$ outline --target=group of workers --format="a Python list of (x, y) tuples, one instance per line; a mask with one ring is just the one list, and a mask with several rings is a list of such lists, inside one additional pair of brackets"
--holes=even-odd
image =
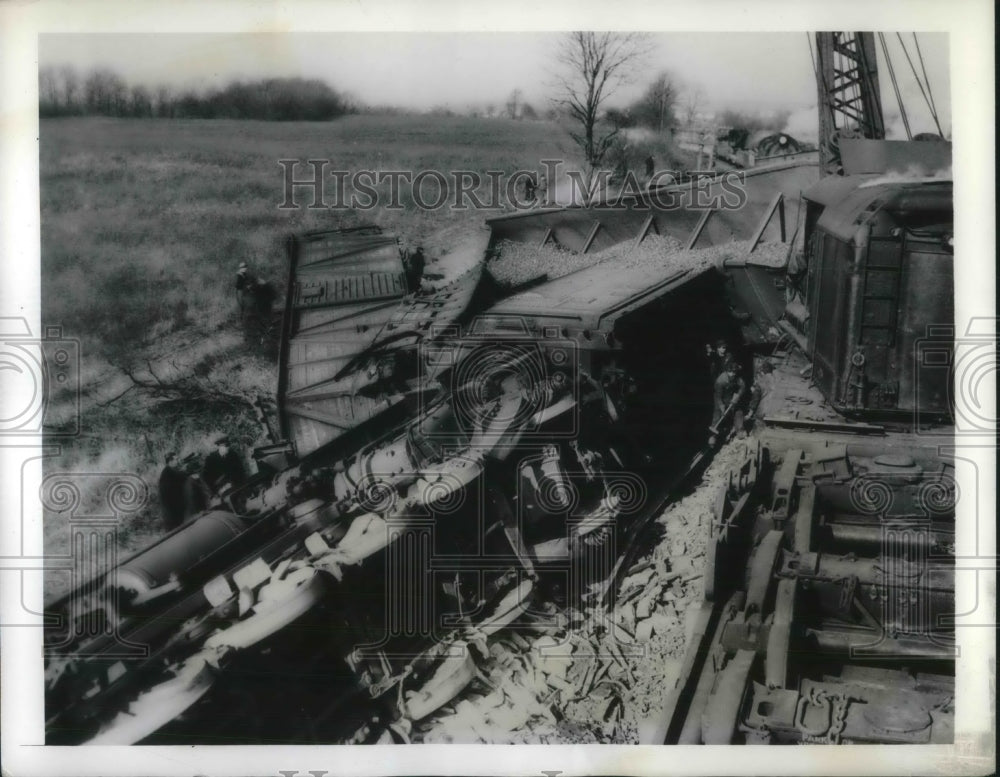
[[(172, 531), (244, 482), (248, 476), (242, 458), (231, 446), (231, 439), (224, 434), (213, 441), (216, 449), (204, 457), (204, 462), (196, 452), (182, 458), (174, 451), (167, 453), (158, 482), (158, 490), (166, 531)], [(239, 314), (242, 323), (247, 324), (255, 317), (262, 319), (270, 317), (276, 295), (273, 285), (258, 278), (250, 269), (246, 262), (240, 262), (236, 273), (235, 286)]]
[(197, 454), (191, 454), (180, 460), (176, 452), (168, 453), (158, 483), (159, 496), (162, 507), (165, 527), (169, 532), (180, 526), (187, 520), (205, 509), (217, 498), (224, 496), (245, 482), (247, 475), (242, 458), (231, 446), (230, 437), (223, 435), (215, 440), (216, 449), (205, 457), (203, 464), (199, 467)]

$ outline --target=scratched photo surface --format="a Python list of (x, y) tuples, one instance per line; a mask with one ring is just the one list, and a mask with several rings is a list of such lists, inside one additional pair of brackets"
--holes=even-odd
[(953, 744), (955, 737), (955, 458), (943, 451), (964, 419), (954, 413), (955, 364), (980, 341), (955, 329), (952, 128), (948, 34), (897, 32), (670, 33), (578, 31), (526, 33), (44, 34), (37, 39), (42, 335), (33, 340), (47, 380), (42, 431), (56, 446), (43, 461), (45, 593), (45, 745), (410, 744)]

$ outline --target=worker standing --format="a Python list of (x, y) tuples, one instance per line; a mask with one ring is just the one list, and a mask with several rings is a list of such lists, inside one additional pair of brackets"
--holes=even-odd
[(762, 399), (774, 388), (774, 366), (770, 361), (764, 360), (757, 370), (754, 381), (751, 387), (748, 405), (747, 420), (748, 425), (753, 424)]
[(254, 290), (258, 282), (256, 278), (250, 271), (246, 262), (241, 262), (238, 268), (236, 275), (235, 285), (239, 310), (241, 315), (245, 314), (247, 310), (252, 308), (254, 302), (253, 297)]
[(705, 343), (705, 355), (711, 378), (713, 385), (720, 372), (721, 364), (714, 346), (710, 343)]
[(240, 456), (230, 448), (230, 438), (224, 435), (215, 440), (216, 450), (206, 457), (203, 469), (203, 477), (205, 482), (211, 490), (220, 495), (224, 494), (240, 486), (246, 479), (246, 472)]
[(165, 459), (165, 465), (160, 474), (158, 484), (158, 492), (163, 514), (163, 522), (167, 531), (171, 531), (181, 525), (185, 517), (185, 484), (188, 476), (183, 470), (176, 466), (177, 458), (175, 452), (169, 452)]
[(727, 342), (723, 339), (718, 339), (714, 346), (707, 342), (705, 346), (707, 359), (713, 383), (721, 374), (726, 363), (732, 360), (732, 356), (729, 354)]
[(205, 483), (200, 474), (195, 471), (186, 475), (184, 483), (184, 521), (207, 509), (212, 500), (212, 492)]
[(408, 287), (411, 292), (416, 292), (420, 287), (426, 263), (422, 246), (418, 246), (414, 252), (409, 256), (406, 268)]
[[(724, 362), (721, 373), (715, 381), (714, 387), (712, 428), (716, 430), (729, 406), (742, 399), (745, 391), (745, 383), (739, 375), (735, 360), (730, 356)], [(743, 410), (738, 407), (734, 409), (733, 428), (741, 437), (744, 432), (744, 417)], [(709, 443), (714, 444), (714, 434)]]

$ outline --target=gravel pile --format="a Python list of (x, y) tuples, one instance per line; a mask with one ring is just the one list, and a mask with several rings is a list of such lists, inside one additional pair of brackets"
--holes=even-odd
[(749, 264), (773, 268), (782, 268), (786, 266), (789, 255), (789, 245), (784, 243), (777, 242), (761, 242), (757, 247), (747, 258), (748, 265)]
[(628, 266), (638, 266), (662, 261), (668, 257), (674, 256), (685, 253), (682, 244), (676, 239), (670, 236), (663, 236), (656, 234), (650, 234), (637, 246), (633, 248), (633, 241), (625, 241), (614, 245), (595, 254), (596, 258), (602, 263), (616, 262)]
[(488, 262), (487, 269), (501, 285), (514, 286), (547, 274), (550, 280), (598, 264), (607, 264), (622, 269), (648, 267), (662, 270), (666, 274), (685, 269), (699, 269), (718, 264), (724, 260), (739, 260), (745, 258), (751, 264), (775, 268), (785, 266), (789, 246), (781, 243), (760, 243), (748, 257), (749, 241), (732, 242), (688, 251), (674, 237), (651, 235), (634, 249), (631, 241), (622, 242), (599, 252), (579, 254), (554, 246), (539, 247), (505, 240), (499, 246), (499, 255)]
[(695, 491), (667, 508), (657, 520), (661, 528), (659, 541), (629, 569), (621, 585), (615, 607), (606, 612), (597, 608), (558, 610), (553, 606), (535, 619), (519, 621), (491, 641), (489, 660), (482, 666), (485, 680), (476, 681), (456, 700), (413, 728), (413, 741), (431, 743), (533, 743), (538, 744), (637, 743), (643, 730), (655, 725), (667, 693), (677, 677), (686, 649), (686, 620), (688, 611), (702, 600), (704, 565), (715, 497), (727, 481), (729, 471), (743, 462), (748, 447), (745, 441), (732, 441), (719, 450)]
[(551, 280), (591, 265), (597, 261), (597, 254), (579, 254), (554, 246), (539, 247), (520, 242), (502, 241), (498, 247), (499, 255), (487, 263), (487, 269), (498, 283), (509, 286), (514, 286), (547, 274)]

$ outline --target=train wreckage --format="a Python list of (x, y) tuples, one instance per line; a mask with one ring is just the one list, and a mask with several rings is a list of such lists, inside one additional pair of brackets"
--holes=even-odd
[[(768, 373), (758, 384), (746, 456), (718, 494), (707, 540), (702, 601), (689, 612), (684, 664), (641, 741), (660, 743), (950, 742), (954, 715), (954, 464), (937, 451), (935, 434), (949, 434), (950, 372), (915, 354), (950, 354), (954, 335), (934, 325), (953, 320), (951, 181), (867, 171), (817, 180), (816, 166), (800, 160), (747, 174), (748, 206), (739, 212), (655, 212), (638, 199), (623, 209), (559, 208), (496, 218), (471, 250), (488, 259), (410, 294), (396, 239), (373, 226), (291, 237), (278, 392), (282, 440), (257, 451), (258, 474), (196, 518), (49, 606), (56, 622), (46, 632), (47, 744), (409, 741), (413, 727), (480, 680), (494, 640), (541, 613), (586, 599), (614, 612), (623, 576), (647, 544), (650, 520), (696, 480), (733, 423), (734, 404), (713, 420), (712, 374), (703, 345), (722, 337), (736, 344), (743, 374)], [(514, 251), (556, 243), (575, 257), (604, 256), (560, 277), (521, 277), (516, 284), (497, 284), (489, 267)], [(845, 165), (902, 150), (843, 141)], [(757, 262), (753, 250), (767, 230), (780, 232), (780, 261)], [(784, 235), (784, 200), (800, 202), (795, 235)]]

